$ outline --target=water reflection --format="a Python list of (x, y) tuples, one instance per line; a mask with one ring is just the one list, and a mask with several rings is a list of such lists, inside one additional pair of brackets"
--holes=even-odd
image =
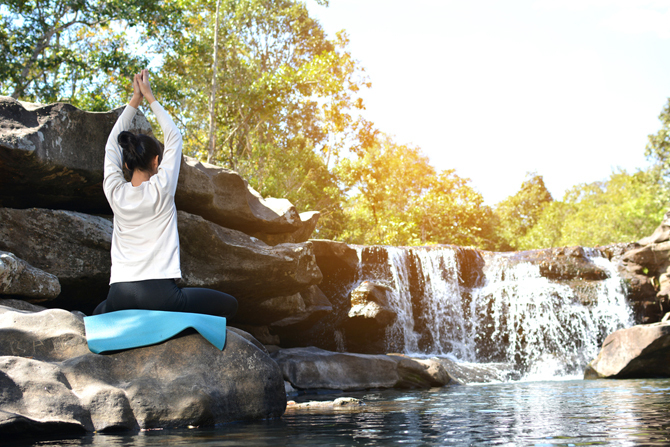
[[(670, 445), (670, 380), (603, 381), (527, 382), (454, 387), (414, 392), (383, 391), (350, 394), (365, 401), (366, 405), (355, 411), (340, 413), (289, 412), (280, 420), (230, 424), (213, 429), (173, 430), (153, 431), (136, 434), (100, 434), (56, 440), (27, 440), (13, 439), (2, 444), (9, 447), (26, 446), (87, 446), (106, 447), (119, 446), (140, 447), (197, 445), (205, 447), (216, 446), (341, 446), (402, 444), (412, 446), (464, 445), (535, 446), (606, 445)], [(321, 396), (303, 396), (303, 400), (329, 398)]]

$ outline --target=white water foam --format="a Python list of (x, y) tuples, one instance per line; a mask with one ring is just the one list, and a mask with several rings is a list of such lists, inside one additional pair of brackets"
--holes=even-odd
[[(459, 286), (459, 269), (455, 249), (450, 247), (421, 247), (415, 248), (385, 247), (394, 290), (390, 297), (390, 303), (399, 318), (387, 332), (390, 347), (402, 339), (403, 351), (408, 354), (422, 356), (448, 356), (463, 362), (504, 362), (516, 365), (529, 379), (542, 380), (581, 374), (587, 362), (596, 356), (604, 337), (610, 333), (633, 324), (632, 316), (621, 281), (614, 266), (597, 250), (586, 250), (589, 259), (608, 273), (609, 279), (595, 282), (586, 281), (580, 286), (588, 289), (590, 302), (582, 303), (572, 287), (542, 277), (538, 266), (528, 263), (512, 263), (507, 255), (497, 254), (486, 260), (484, 284), (471, 290)], [(419, 280), (423, 295), (413, 299), (422, 307), (423, 333), (417, 332), (410, 288), (410, 256), (416, 267), (415, 281)], [(432, 341), (421, 343), (422, 338)]]

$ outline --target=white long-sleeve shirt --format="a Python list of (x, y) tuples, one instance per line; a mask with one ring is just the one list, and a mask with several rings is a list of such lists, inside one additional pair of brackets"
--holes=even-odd
[(158, 102), (155, 101), (150, 105), (164, 133), (164, 154), (157, 173), (147, 181), (136, 187), (125, 180), (122, 169), (123, 163), (122, 150), (117, 141), (119, 133), (130, 128), (131, 122), (138, 110), (128, 104), (117, 121), (109, 136), (105, 150), (103, 190), (114, 214), (111, 254), (112, 263), (110, 283), (156, 279), (181, 278), (179, 241), (177, 222), (177, 212), (174, 202), (182, 155), (182, 136), (172, 119)]

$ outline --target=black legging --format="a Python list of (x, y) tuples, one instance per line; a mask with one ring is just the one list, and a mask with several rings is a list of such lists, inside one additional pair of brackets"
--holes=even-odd
[(179, 288), (173, 279), (155, 279), (150, 280), (114, 283), (110, 285), (110, 289), (106, 300), (99, 304), (94, 311), (94, 315), (126, 309), (141, 309), (186, 312), (208, 314), (230, 318), (235, 315), (238, 305), (237, 300), (230, 295), (215, 290), (203, 288)]

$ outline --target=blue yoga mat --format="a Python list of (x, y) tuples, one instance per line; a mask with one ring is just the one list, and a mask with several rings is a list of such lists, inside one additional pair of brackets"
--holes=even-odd
[(111, 312), (84, 318), (87, 342), (90, 350), (96, 353), (134, 348), (156, 344), (173, 337), (188, 328), (193, 328), (220, 350), (224, 348), (226, 335), (226, 318), (203, 314), (132, 309)]

